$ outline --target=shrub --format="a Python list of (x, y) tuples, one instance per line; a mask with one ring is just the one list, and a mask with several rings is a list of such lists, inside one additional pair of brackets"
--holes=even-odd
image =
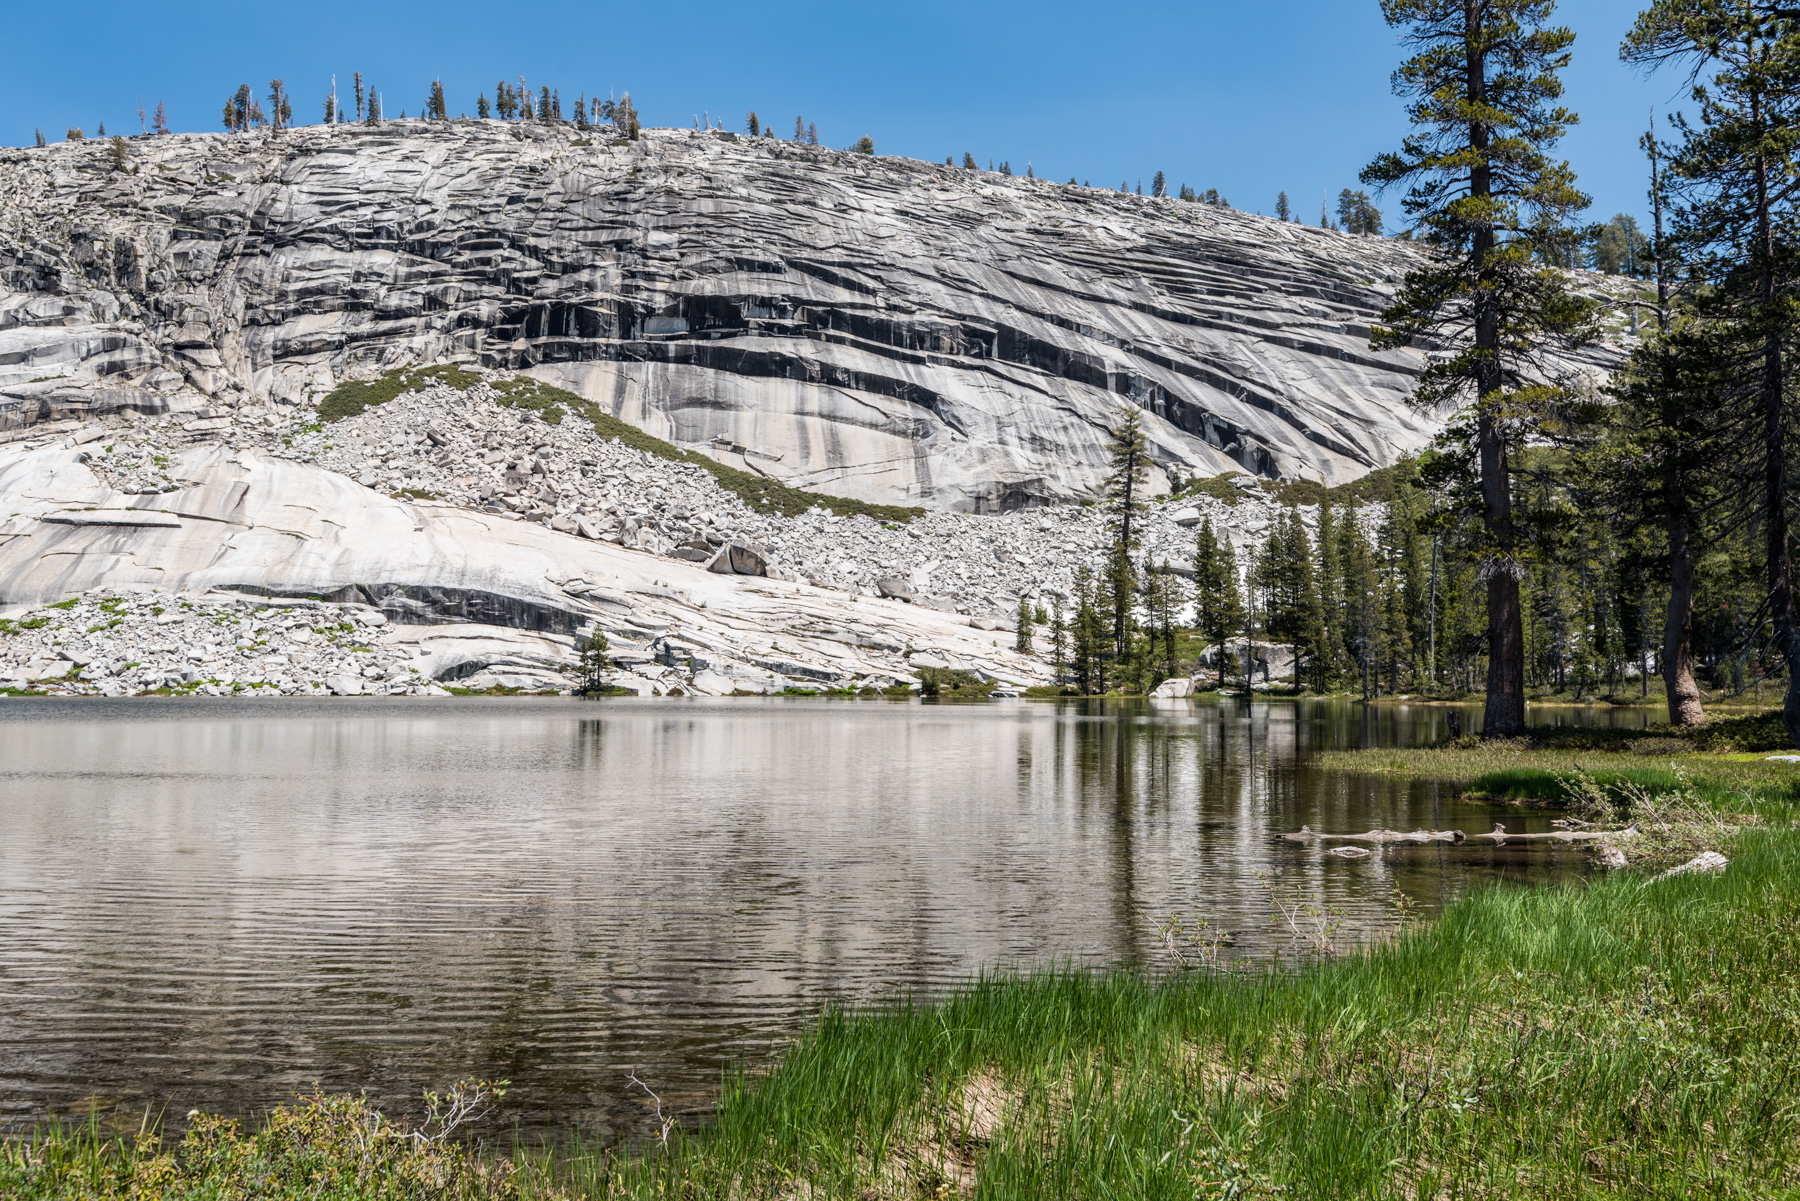
[(996, 681), (982, 681), (970, 670), (921, 668), (919, 672), (920, 680), (920, 696), (928, 698), (953, 699), (988, 699), (996, 686)]

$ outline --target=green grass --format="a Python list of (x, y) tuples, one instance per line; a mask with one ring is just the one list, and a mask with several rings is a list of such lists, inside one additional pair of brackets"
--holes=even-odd
[(945, 1186), (978, 1181), (983, 1198), (1251, 1196), (1280, 1187), (1288, 1197), (1490, 1196), (1765, 1197), (1795, 1193), (1800, 1087), (1790, 1052), (1800, 1039), (1800, 843), (1785, 833), (1752, 835), (1725, 877), (1645, 883), (1622, 875), (1582, 888), (1484, 891), (1452, 907), (1439, 922), (1369, 955), (1305, 970), (1163, 979), (1064, 972), (979, 982), (945, 1003), (885, 1013), (827, 1015), (767, 1078), (730, 1081), (715, 1129), (686, 1143), (670, 1163), (632, 1165), (634, 1195), (719, 1195), (736, 1179), (750, 1196), (795, 1195), (791, 1181), (805, 1180), (832, 1196), (928, 1196)]
[(865, 515), (879, 521), (905, 523), (923, 514), (922, 508), (876, 504), (797, 489), (762, 476), (732, 468), (708, 457), (670, 444), (616, 418), (579, 395), (529, 377), (493, 378), (455, 366), (436, 366), (391, 372), (373, 381), (344, 383), (327, 395), (319, 406), (322, 420), (329, 422), (353, 416), (434, 382), (463, 390), (485, 381), (497, 394), (500, 405), (537, 413), (548, 425), (559, 425), (571, 412), (587, 420), (601, 439), (615, 439), (635, 449), (669, 461), (698, 466), (712, 475), (723, 488), (737, 495), (759, 512), (797, 516), (816, 506), (839, 516)]
[[(824, 1014), (766, 1074), (730, 1074), (712, 1124), (634, 1149), (516, 1156), (512, 1170), (440, 1162), (437, 1187), (421, 1187), (419, 1165), (285, 1116), (306, 1141), (286, 1148), (280, 1128), (249, 1149), (210, 1142), (169, 1150), (51, 1130), (0, 1148), (0, 1195), (27, 1201), (85, 1197), (429, 1197), (886, 1198), (976, 1195), (985, 1198), (1583, 1198), (1800, 1197), (1800, 842), (1789, 829), (1746, 833), (1726, 874), (1655, 881), (1620, 872), (1581, 886), (1483, 889), (1384, 946), (1324, 963), (1156, 976), (1059, 971), (977, 981), (940, 1003)], [(366, 1130), (368, 1114), (329, 1100), (339, 1123)], [(153, 1167), (161, 1184), (131, 1190)]]

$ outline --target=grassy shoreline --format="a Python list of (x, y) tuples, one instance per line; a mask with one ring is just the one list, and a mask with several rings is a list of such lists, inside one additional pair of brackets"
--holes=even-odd
[(713, 1126), (632, 1151), (492, 1160), (447, 1147), (368, 1138), (381, 1124), (351, 1102), (323, 1100), (278, 1117), (267, 1134), (227, 1137), (214, 1122), (173, 1150), (48, 1136), (0, 1149), (0, 1194), (26, 1201), (83, 1197), (843, 1197), (1392, 1197), (1767, 1197), (1800, 1195), (1800, 1085), (1792, 1061), (1800, 1020), (1800, 841), (1784, 830), (1746, 834), (1728, 873), (1656, 881), (1619, 873), (1582, 888), (1486, 889), (1380, 949), (1301, 970), (1208, 971), (1163, 978), (1062, 972), (979, 981), (941, 1003), (879, 1013), (827, 1013), (766, 1076), (729, 1079)]
[(0, 1148), (0, 1195), (27, 1201), (91, 1198), (607, 1198), (1206, 1197), (1800, 1197), (1800, 835), (1793, 825), (1800, 770), (1748, 753), (1647, 754), (1613, 746), (1487, 746), (1339, 753), (1333, 768), (1481, 781), (1492, 796), (1530, 800), (1582, 765), (1600, 786), (1626, 781), (1654, 791), (1683, 785), (1722, 812), (1749, 802), (1761, 826), (1732, 829), (1727, 872), (1657, 879), (1645, 872), (1611, 872), (1577, 885), (1482, 889), (1369, 951), (1293, 965), (1217, 965), (1159, 976), (1061, 971), (979, 980), (937, 1003), (859, 1012), (828, 1011), (765, 1074), (729, 1076), (713, 1122), (631, 1148), (494, 1155), (412, 1138), (351, 1099), (322, 1098), (279, 1112), (254, 1132), (207, 1120), (176, 1147), (50, 1130)]

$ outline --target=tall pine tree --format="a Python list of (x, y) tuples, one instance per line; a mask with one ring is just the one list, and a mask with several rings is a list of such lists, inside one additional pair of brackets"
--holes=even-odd
[(1587, 204), (1566, 162), (1552, 161), (1548, 152), (1577, 118), (1557, 103), (1574, 33), (1548, 24), (1554, 0), (1382, 0), (1383, 15), (1416, 53), (1393, 74), (1394, 89), (1410, 100), (1408, 115), (1415, 128), (1398, 152), (1380, 156), (1362, 172), (1362, 182), (1382, 188), (1408, 184), (1404, 207), (1442, 252), (1430, 264), (1410, 273), (1372, 342), (1383, 349), (1429, 341), (1447, 350), (1423, 371), (1414, 401), (1431, 408), (1452, 400), (1469, 400), (1467, 471), (1478, 486), (1482, 569), (1488, 589), (1489, 671), (1484, 735), (1509, 737), (1524, 731), (1524, 654), (1520, 589), (1526, 561), (1512, 506), (1510, 461), (1527, 436), (1554, 421), (1570, 390), (1553, 382), (1564, 378), (1552, 352), (1579, 345), (1594, 336), (1590, 307), (1569, 292), (1563, 275), (1546, 264), (1572, 256), (1576, 238), (1567, 221)]

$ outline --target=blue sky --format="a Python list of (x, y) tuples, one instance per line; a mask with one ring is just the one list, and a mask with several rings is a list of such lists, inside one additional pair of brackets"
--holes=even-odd
[[(1316, 222), (1320, 196), (1354, 184), (1359, 167), (1404, 135), (1403, 112), (1387, 81), (1401, 53), (1374, 0), (1122, 0), (1109, 4), (972, 0), (956, 3), (625, 4), (492, 3), (126, 4), (91, 0), (76, 11), (49, 5), (10, 4), (5, 27), (14, 52), (0, 83), (0, 142), (28, 145), (36, 128), (58, 141), (70, 125), (135, 133), (137, 106), (165, 102), (176, 130), (216, 130), (224, 99), (242, 81), (265, 93), (271, 77), (284, 78), (301, 121), (318, 121), (333, 72), (344, 94), (356, 69), (382, 90), (389, 114), (417, 113), (432, 78), (443, 79), (452, 112), (474, 111), (476, 94), (517, 75), (574, 94), (630, 90), (647, 124), (688, 126), (704, 110), (737, 129), (750, 108), (788, 132), (797, 113), (816, 123), (823, 143), (843, 147), (867, 133), (881, 152), (936, 159), (968, 152), (1049, 177), (1116, 186), (1166, 172), (1174, 186), (1217, 187), (1236, 207), (1267, 212), (1284, 189), (1305, 218)], [(1563, 144), (1601, 218), (1646, 210), (1644, 164), (1635, 144), (1651, 109), (1680, 99), (1676, 78), (1643, 79), (1617, 61), (1616, 46), (1640, 5), (1609, 0), (1563, 0), (1558, 16), (1580, 35), (1566, 84), (1583, 123)]]

